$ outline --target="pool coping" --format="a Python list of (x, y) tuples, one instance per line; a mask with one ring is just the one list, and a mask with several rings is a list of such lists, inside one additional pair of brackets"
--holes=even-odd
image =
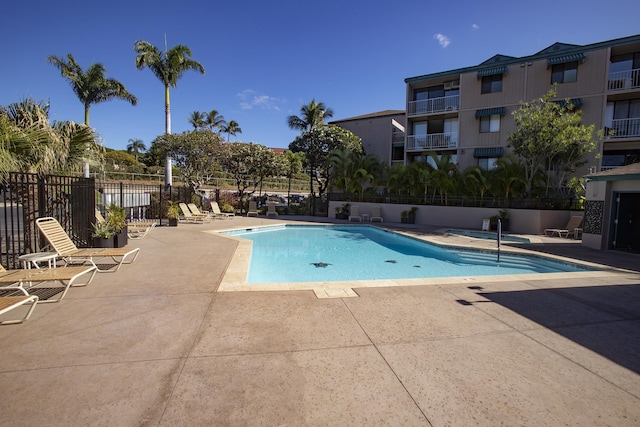
[[(562, 279), (607, 277), (630, 274), (637, 275), (636, 272), (566, 257), (548, 254), (543, 255), (523, 248), (511, 247), (506, 241), (501, 247), (501, 253), (526, 255), (549, 260), (598, 269), (589, 271), (575, 272), (543, 273), (515, 274), (491, 276), (462, 276), (431, 278), (389, 279), (312, 282), (296, 282), (246, 283), (246, 278), (249, 268), (253, 241), (223, 233), (231, 231), (237, 231), (250, 228), (240, 226), (222, 230), (212, 230), (206, 232), (237, 241), (237, 246), (216, 292), (278, 291), (289, 290), (312, 290), (318, 298), (335, 298), (358, 297), (356, 289), (361, 288), (384, 287), (439, 285), (462, 283), (477, 284), (492, 282), (527, 281)], [(486, 252), (486, 251), (497, 252), (496, 242), (491, 240), (443, 233), (424, 235), (414, 231), (392, 229), (366, 224), (375, 227), (404, 236), (451, 249), (469, 249)], [(326, 226), (331, 224), (299, 223), (295, 225)], [(249, 229), (274, 228), (274, 225), (253, 226)], [(287, 225), (283, 224), (275, 227)]]

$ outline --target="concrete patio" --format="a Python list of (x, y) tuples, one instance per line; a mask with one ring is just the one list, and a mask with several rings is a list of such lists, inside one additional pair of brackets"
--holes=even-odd
[[(640, 255), (586, 249), (574, 241), (540, 237), (539, 244), (519, 244), (520, 248), (586, 260), (633, 271), (533, 280), (518, 278), (478, 282), (465, 278), (439, 283), (426, 279), (418, 286), (355, 287), (356, 298), (318, 298), (311, 290), (216, 292), (236, 249), (237, 241), (203, 231), (286, 222), (297, 217), (274, 219), (238, 217), (234, 219), (156, 228), (143, 239), (128, 242), (142, 249), (136, 262), (113, 274), (98, 274), (89, 286), (71, 289), (62, 302), (38, 305), (31, 319), (22, 324), (0, 327), (2, 350), (0, 357), (0, 426), (67, 425), (134, 426), (144, 425), (297, 426), (426, 426), (507, 425), (640, 426)], [(432, 231), (430, 227), (405, 229), (421, 235)], [(461, 245), (471, 240), (459, 237)]]

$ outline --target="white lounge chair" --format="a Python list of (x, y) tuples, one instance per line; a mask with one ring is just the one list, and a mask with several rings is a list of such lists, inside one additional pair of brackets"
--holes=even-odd
[(258, 216), (257, 205), (258, 204), (254, 201), (249, 201), (249, 207), (247, 213), (247, 217), (255, 216), (256, 217)]
[(381, 208), (378, 206), (374, 206), (376, 207), (372, 207), (372, 211), (370, 219), (371, 222), (377, 222), (375, 221), (383, 222), (383, 218), (381, 215)]
[(278, 217), (278, 213), (276, 210), (276, 204), (274, 203), (268, 203), (267, 206), (267, 211), (266, 216), (269, 217)]
[(232, 213), (222, 212), (217, 202), (212, 200), (211, 205), (212, 211), (216, 218), (221, 218), (232, 219), (235, 215), (235, 213)]
[[(91, 282), (97, 271), (96, 267), (87, 265), (83, 266), (72, 266), (57, 268), (5, 270), (0, 264), (0, 284), (5, 285), (14, 285), (9, 287), (3, 287), (0, 293), (1, 296), (18, 296), (23, 293), (17, 289), (27, 290), (29, 295), (36, 295), (40, 298), (40, 302), (56, 302), (63, 299), (70, 287), (85, 286)], [(78, 279), (90, 273), (90, 276), (82, 283), (77, 283)], [(45, 284), (52, 282), (57, 283), (62, 286), (50, 287), (45, 287)]]
[[(31, 305), (25, 316), (21, 319), (16, 319), (0, 321), (0, 324), (4, 325), (9, 324), (16, 324), (21, 323), (29, 318), (34, 310), (39, 299), (37, 295), (29, 295), (23, 288), (12, 288), (19, 293), (13, 296), (6, 296), (0, 297), (0, 315), (17, 308), (25, 304), (31, 304)], [(0, 291), (6, 289), (0, 287)]]
[[(129, 264), (134, 262), (139, 252), (139, 248), (77, 248), (75, 244), (66, 233), (57, 220), (52, 217), (44, 217), (36, 220), (37, 227), (55, 252), (67, 263), (90, 262), (100, 272), (113, 272), (118, 271), (122, 264)], [(111, 258), (115, 264), (115, 268), (103, 269), (99, 269), (95, 261), (104, 258)]]
[(350, 222), (353, 220), (351, 219), (356, 219), (360, 222), (362, 222), (362, 217), (359, 212), (359, 207), (357, 206), (351, 206), (349, 215), (348, 220)]
[(578, 216), (572, 216), (567, 224), (566, 228), (560, 229), (562, 228), (553, 228), (545, 229), (545, 233), (548, 237), (552, 237), (556, 234), (558, 237), (567, 238), (570, 234), (574, 234), (576, 228), (580, 228), (584, 217)]
[(179, 206), (182, 212), (182, 217), (184, 222), (193, 223), (206, 223), (211, 221), (211, 217), (206, 214), (201, 214), (197, 215), (191, 212), (191, 211), (185, 203), (181, 202)]

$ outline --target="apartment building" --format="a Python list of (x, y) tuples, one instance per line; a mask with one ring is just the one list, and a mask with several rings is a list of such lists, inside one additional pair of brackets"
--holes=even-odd
[(354, 117), (333, 121), (329, 123), (340, 127), (350, 131), (354, 134), (362, 139), (362, 145), (367, 155), (371, 154), (376, 156), (381, 160), (390, 164), (397, 163), (403, 164), (405, 157), (405, 110), (386, 110)]
[(606, 129), (611, 134), (598, 148), (599, 152), (589, 156), (581, 174), (608, 169), (640, 161), (640, 34), (588, 45), (556, 43), (530, 56), (516, 57), (498, 54), (478, 65), (405, 79), (407, 105), (406, 114), (405, 163), (426, 160), (424, 153), (428, 151), (451, 155), (462, 169), (475, 164), (489, 170), (497, 160), (509, 152), (507, 136), (516, 129), (512, 114), (522, 101), (531, 101), (545, 94), (556, 83), (557, 101), (563, 103), (568, 99), (573, 107), (582, 111), (583, 124), (595, 124), (596, 129)]

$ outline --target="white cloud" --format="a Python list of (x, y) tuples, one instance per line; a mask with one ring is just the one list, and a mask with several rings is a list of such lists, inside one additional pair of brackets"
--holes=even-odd
[(472, 24), (471, 28), (473, 29), (471, 30), (477, 31), (475, 30), (479, 30), (480, 27), (476, 24)]
[(240, 107), (244, 110), (248, 110), (257, 107), (269, 110), (280, 111), (280, 106), (277, 104), (282, 103), (280, 99), (266, 95), (260, 94), (255, 91), (251, 89), (246, 89), (236, 95), (240, 101)]
[(439, 44), (444, 48), (446, 48), (451, 42), (451, 40), (445, 35), (438, 33), (434, 35), (434, 38), (437, 39)]

